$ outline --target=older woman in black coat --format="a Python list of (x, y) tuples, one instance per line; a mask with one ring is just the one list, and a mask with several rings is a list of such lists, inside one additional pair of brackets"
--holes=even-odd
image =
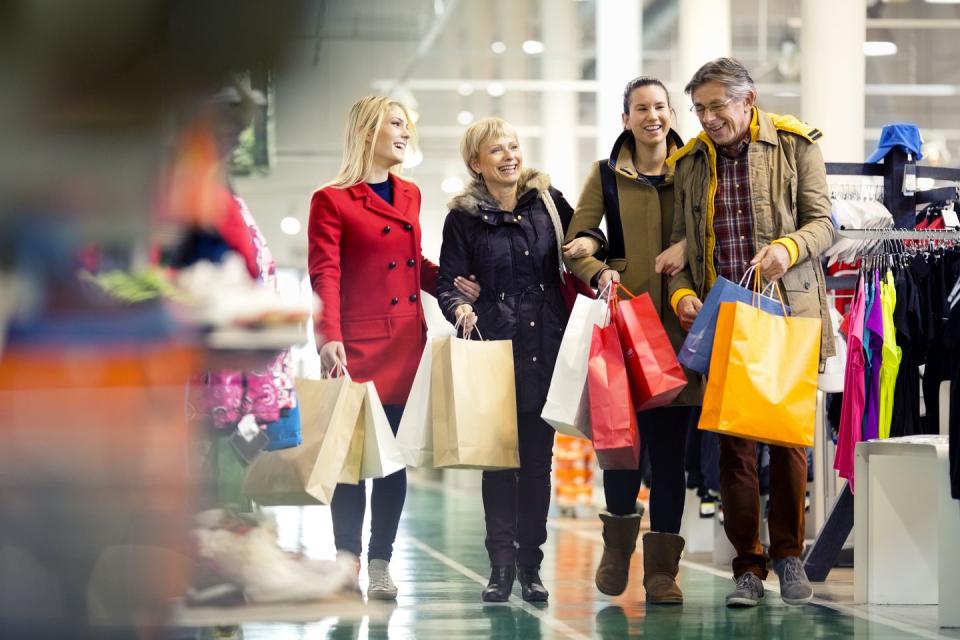
[[(539, 576), (551, 490), (550, 478), (554, 430), (540, 418), (567, 318), (560, 289), (560, 242), (573, 210), (544, 173), (523, 167), (523, 157), (515, 130), (500, 118), (486, 118), (468, 128), (461, 143), (461, 153), (473, 179), (465, 191), (453, 199), (444, 225), (437, 292), (441, 308), (450, 321), (460, 320), (468, 332), (475, 324), (484, 339), (509, 339), (513, 341), (517, 402), (520, 470), (483, 471), (482, 491), (486, 522), (486, 545), (492, 568), (489, 584), (482, 594), (483, 601), (500, 602), (508, 600), (515, 577), (519, 579), (525, 601), (545, 601), (549, 596)], [(473, 306), (455, 289), (456, 276), (466, 273), (475, 274), (482, 291)]]

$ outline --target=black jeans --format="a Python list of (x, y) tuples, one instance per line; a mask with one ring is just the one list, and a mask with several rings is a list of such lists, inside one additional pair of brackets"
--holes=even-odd
[(551, 468), (555, 430), (540, 418), (538, 414), (518, 414), (518, 432), (520, 469), (484, 471), (482, 475), (482, 493), (486, 526), (486, 547), (492, 566), (518, 565), (539, 567), (543, 557), (540, 547), (547, 539), (547, 517), (551, 496)]
[[(374, 479), (371, 500), (371, 532), (368, 559), (390, 560), (406, 495), (407, 483), (406, 468), (385, 477)], [(362, 549), (361, 535), (366, 507), (366, 493), (365, 480), (356, 485), (338, 483), (330, 504), (336, 549), (348, 551), (360, 557)], [(403, 411), (403, 405), (384, 405), (384, 409), (392, 430), (396, 434)]]
[[(685, 498), (684, 452), (687, 428), (695, 413), (695, 407), (667, 406), (637, 413), (642, 445), (648, 452), (652, 473), (652, 483), (650, 489), (650, 510), (651, 532), (679, 533)], [(636, 513), (636, 499), (641, 487), (642, 471), (638, 470), (606, 470), (603, 474), (604, 491), (608, 512), (614, 515), (627, 515)]]

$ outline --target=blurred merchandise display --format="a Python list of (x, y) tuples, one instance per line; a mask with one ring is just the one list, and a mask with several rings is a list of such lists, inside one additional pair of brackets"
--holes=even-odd
[(560, 515), (581, 517), (592, 509), (593, 497), (594, 452), (589, 440), (559, 434), (555, 436), (553, 473), (554, 496)]

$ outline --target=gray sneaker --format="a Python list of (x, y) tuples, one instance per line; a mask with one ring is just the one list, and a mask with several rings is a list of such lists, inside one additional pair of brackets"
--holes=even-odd
[(764, 589), (762, 581), (753, 572), (746, 572), (739, 577), (736, 581), (736, 586), (735, 590), (726, 596), (726, 606), (731, 607), (750, 607), (757, 606), (764, 595)]
[(371, 559), (368, 564), (368, 568), (369, 584), (367, 594), (369, 599), (384, 600), (393, 600), (397, 598), (398, 590), (389, 573), (389, 562), (381, 559)]
[(791, 605), (800, 605), (810, 602), (813, 597), (813, 589), (807, 577), (801, 560), (797, 557), (788, 557), (774, 561), (774, 569), (779, 577), (781, 597), (784, 603)]

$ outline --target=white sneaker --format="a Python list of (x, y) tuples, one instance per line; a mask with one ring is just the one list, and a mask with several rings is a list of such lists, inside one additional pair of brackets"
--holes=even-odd
[(389, 573), (389, 562), (381, 559), (371, 559), (368, 564), (368, 570), (369, 584), (367, 593), (368, 599), (385, 600), (393, 600), (397, 598), (398, 590)]

